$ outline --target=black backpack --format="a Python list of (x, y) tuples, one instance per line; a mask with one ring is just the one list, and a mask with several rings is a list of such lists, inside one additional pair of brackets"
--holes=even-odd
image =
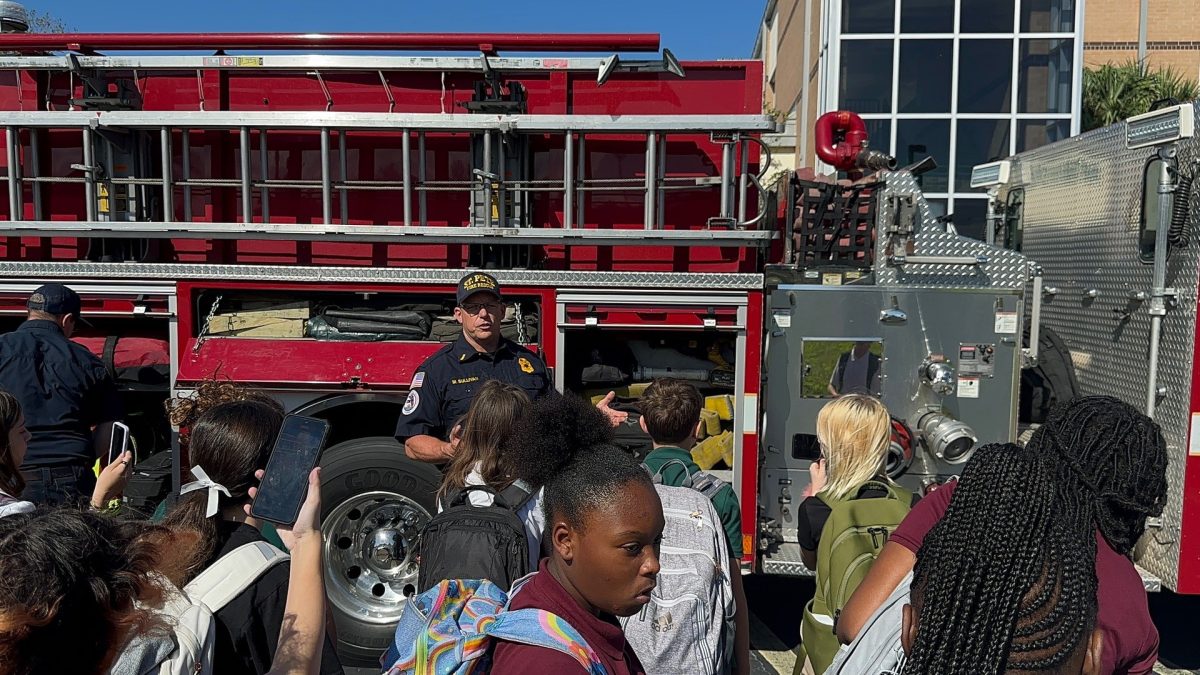
[[(446, 508), (432, 518), (422, 531), (419, 544), (419, 561), (418, 592), (424, 592), (445, 579), (487, 579), (507, 592), (513, 582), (530, 572), (528, 540), (524, 524), (516, 513), (532, 498), (532, 492), (518, 481), (499, 493), (487, 486), (467, 486), (464, 490), (450, 493)], [(469, 502), (469, 496), (474, 490), (494, 495), (493, 505), (475, 506)]]
[(124, 508), (131, 512), (133, 516), (149, 519), (163, 501), (171, 494), (173, 465), (171, 450), (165, 450), (157, 453), (135, 465), (124, 489)]
[(617, 411), (626, 412), (629, 416), (622, 422), (614, 426), (612, 444), (630, 454), (640, 464), (653, 449), (653, 440), (640, 426), (641, 414), (635, 402), (618, 398), (610, 403), (610, 408)]

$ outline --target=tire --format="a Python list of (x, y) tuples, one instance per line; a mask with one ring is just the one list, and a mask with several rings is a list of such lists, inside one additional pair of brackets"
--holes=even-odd
[(343, 665), (379, 668), (379, 658), (390, 645), (405, 597), (416, 590), (416, 536), (435, 511), (435, 494), (442, 476), (436, 467), (407, 458), (398, 440), (388, 437), (369, 437), (345, 441), (325, 450), (322, 459), (322, 515), (325, 538), (324, 565), (327, 595), (336, 626), (338, 651)]

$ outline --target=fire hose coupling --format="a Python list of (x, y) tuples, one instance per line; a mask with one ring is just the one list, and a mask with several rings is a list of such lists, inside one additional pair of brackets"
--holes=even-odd
[(956, 381), (953, 367), (940, 356), (929, 356), (920, 368), (919, 372), (922, 379), (935, 393), (945, 396), (954, 393)]
[(977, 438), (975, 432), (966, 424), (953, 418), (945, 410), (934, 408), (926, 408), (919, 418), (917, 429), (926, 447), (938, 458), (950, 464), (960, 464), (966, 462), (973, 453)]

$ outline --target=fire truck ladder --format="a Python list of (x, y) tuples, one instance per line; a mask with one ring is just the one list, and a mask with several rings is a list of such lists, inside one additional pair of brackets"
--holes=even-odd
[[(663, 245), (682, 246), (766, 246), (775, 233), (755, 227), (762, 215), (747, 219), (749, 188), (758, 179), (747, 170), (752, 143), (763, 147), (756, 135), (773, 130), (774, 121), (763, 115), (683, 115), (661, 116), (433, 114), (298, 111), (290, 112), (82, 110), (4, 112), (0, 119), (6, 130), (10, 221), (0, 223), (3, 236), (111, 238), (271, 239), (441, 243), (585, 244), (613, 246)], [(401, 133), (402, 180), (348, 180), (346, 133), (366, 131)], [(558, 138), (564, 151), (562, 180), (504, 180), (505, 136), (523, 134)], [(320, 140), (320, 179), (268, 179), (268, 132), (318, 131)], [(477, 160), (470, 180), (430, 180), (426, 170), (426, 134), (446, 134), (456, 131), (482, 141), (482, 167)], [(645, 139), (644, 176), (601, 178), (585, 176), (588, 137), (615, 135)], [(720, 172), (715, 176), (672, 177), (665, 175), (667, 135), (707, 135), (723, 148)], [(190, 131), (223, 130), (240, 138), (236, 177), (190, 177)], [(583, 228), (587, 194), (608, 191), (643, 193), (643, 230)], [(132, 131), (149, 140), (144, 147), (161, 155), (145, 175), (103, 175), (96, 137), (128, 137)], [(664, 229), (663, 193), (676, 190), (708, 190), (719, 189), (721, 211), (697, 229)], [(400, 192), (404, 225), (349, 224), (349, 193), (365, 191)], [(46, 142), (49, 130), (75, 130), (81, 135), (82, 163), (71, 166), (79, 175), (47, 176), (38, 165), (39, 144)], [(320, 190), (321, 223), (271, 223), (269, 191), (281, 189)], [(562, 227), (529, 227), (507, 213), (510, 192), (526, 200), (535, 192), (560, 193), (563, 205)], [(192, 220), (192, 189), (237, 188), (240, 198), (240, 222), (200, 222)], [(85, 221), (47, 220), (40, 186), (52, 183), (83, 183)], [(470, 193), (473, 205), (470, 226), (430, 226), (427, 216), (426, 196), (436, 191)], [(111, 192), (146, 201), (157, 196), (160, 208), (116, 219), (117, 200)], [(33, 200), (33, 220), (22, 220), (27, 184)], [(257, 180), (252, 167), (252, 137), (256, 137), (260, 160)], [(176, 220), (176, 189), (182, 194), (181, 220)], [(339, 193), (340, 217), (334, 220), (334, 192)], [(172, 173), (178, 157), (182, 176)], [(31, 152), (22, 153), (24, 138)]]

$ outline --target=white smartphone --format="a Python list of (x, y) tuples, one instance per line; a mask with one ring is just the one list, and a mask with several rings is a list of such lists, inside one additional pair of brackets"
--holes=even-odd
[(107, 464), (110, 464), (117, 460), (122, 454), (128, 450), (130, 430), (128, 426), (120, 422), (113, 422)]

